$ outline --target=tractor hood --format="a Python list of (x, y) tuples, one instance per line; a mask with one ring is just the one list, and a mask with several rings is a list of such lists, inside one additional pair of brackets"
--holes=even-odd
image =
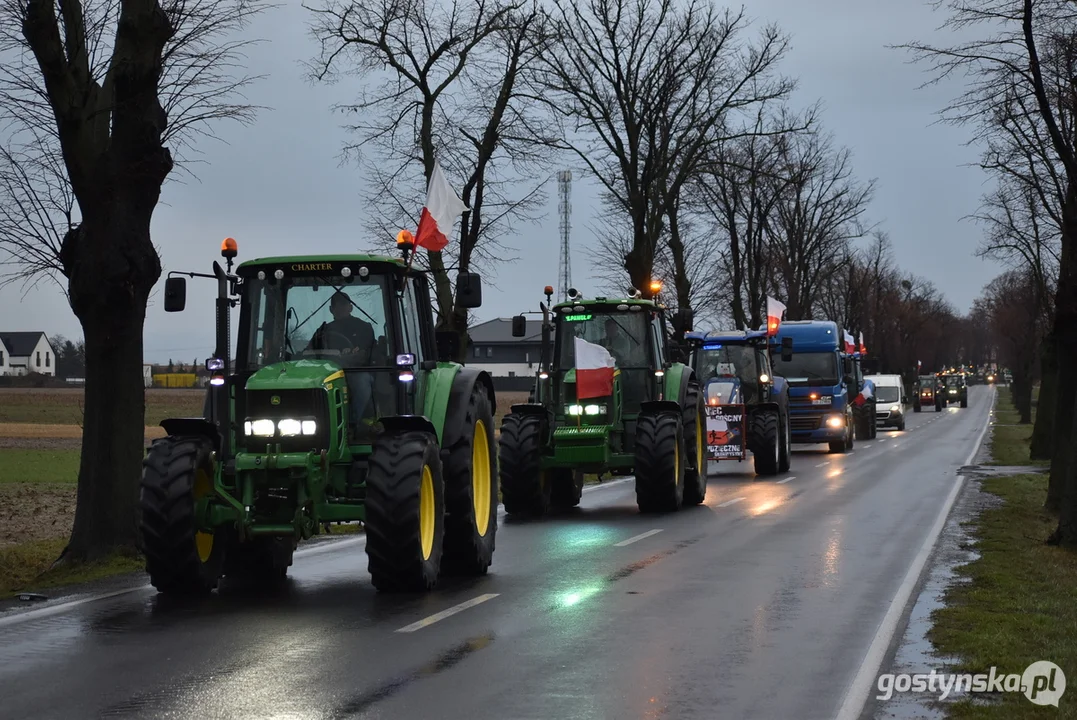
[(246, 384), (246, 390), (268, 390), (313, 389), (319, 388), (329, 381), (343, 372), (338, 364), (325, 360), (301, 359), (303, 360), (286, 361), (272, 364), (260, 369), (249, 378)]

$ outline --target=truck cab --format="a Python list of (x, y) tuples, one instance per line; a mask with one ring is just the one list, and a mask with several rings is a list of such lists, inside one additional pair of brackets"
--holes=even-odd
[(828, 443), (831, 452), (846, 452), (854, 446), (854, 417), (852, 399), (859, 391), (861, 381), (859, 365), (855, 358), (843, 352), (843, 333), (836, 323), (829, 321), (783, 321), (771, 342), (779, 347), (785, 337), (793, 340), (792, 353), (783, 358), (777, 354), (772, 355), (774, 373), (784, 378), (788, 386), (791, 442), (803, 444)]

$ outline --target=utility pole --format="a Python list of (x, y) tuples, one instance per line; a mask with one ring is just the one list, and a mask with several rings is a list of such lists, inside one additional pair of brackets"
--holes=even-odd
[(558, 279), (558, 294), (560, 303), (566, 301), (569, 289), (572, 285), (571, 275), (570, 232), (571, 227), (570, 222), (571, 211), (570, 196), (572, 175), (570, 170), (563, 170), (558, 172), (559, 200), (558, 208), (560, 216), (560, 249)]

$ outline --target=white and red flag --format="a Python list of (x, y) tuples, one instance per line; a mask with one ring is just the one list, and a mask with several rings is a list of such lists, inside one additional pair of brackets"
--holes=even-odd
[(859, 341), (859, 352), (864, 355), (868, 354), (867, 353), (866, 344), (865, 346), (863, 333), (862, 330), (859, 334), (858, 343)]
[(864, 405), (873, 395), (874, 386), (873, 381), (868, 378), (865, 378), (863, 387), (860, 393), (855, 397), (853, 401), (855, 405), (860, 406)]
[(578, 400), (599, 397), (606, 397), (612, 395), (615, 361), (612, 355), (601, 345), (594, 344), (577, 337), (575, 341), (576, 390)]
[(436, 158), (428, 186), (428, 197), (422, 212), (417, 231), (415, 245), (434, 251), (440, 251), (446, 247), (454, 224), (461, 214), (469, 209), (450, 186)]
[(843, 330), (844, 336), (844, 349), (846, 353), (851, 354), (856, 351), (855, 341), (853, 335), (846, 330)]
[(767, 335), (772, 336), (776, 335), (784, 313), (786, 309), (786, 305), (767, 295)]

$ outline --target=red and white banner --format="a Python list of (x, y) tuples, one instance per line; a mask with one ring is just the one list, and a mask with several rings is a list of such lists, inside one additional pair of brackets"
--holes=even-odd
[(446, 247), (454, 224), (461, 214), (468, 209), (467, 205), (459, 198), (449, 184), (436, 158), (428, 186), (428, 195), (425, 207), (423, 208), (416, 235), (416, 246), (426, 248), (432, 251), (440, 251)]
[(772, 297), (767, 296), (767, 335), (772, 336), (776, 335), (787, 306)]
[(585, 341), (577, 336), (575, 343), (576, 388), (578, 400), (599, 397), (606, 397), (612, 395), (615, 363), (613, 356), (602, 346)]
[(844, 336), (844, 349), (845, 353), (851, 354), (856, 351), (855, 341), (853, 335), (846, 330), (843, 330)]
[(869, 399), (873, 397), (874, 383), (869, 378), (865, 378), (863, 388), (859, 394), (854, 398), (853, 403), (858, 406), (863, 406)]

